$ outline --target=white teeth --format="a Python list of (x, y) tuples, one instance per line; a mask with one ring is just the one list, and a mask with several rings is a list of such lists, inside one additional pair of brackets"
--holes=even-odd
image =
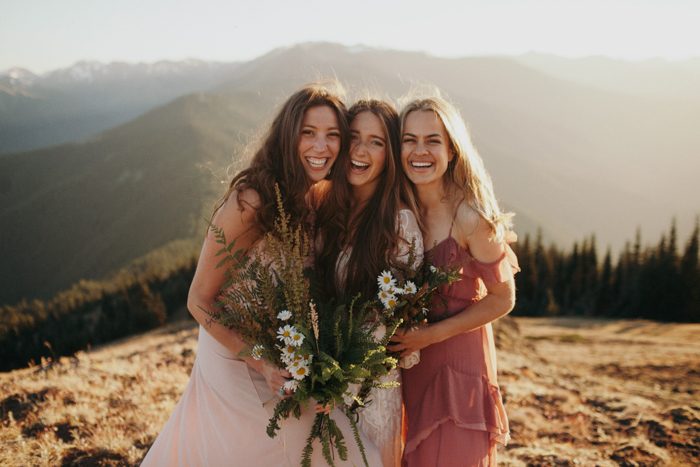
[(312, 167), (316, 168), (320, 168), (323, 167), (326, 163), (328, 159), (323, 158), (319, 158), (307, 157), (306, 159)]
[(411, 162), (411, 164), (413, 167), (420, 168), (424, 168), (431, 167), (433, 164), (430, 162)]
[(355, 167), (360, 168), (364, 168), (369, 167), (370, 164), (369, 163), (365, 163), (353, 160), (351, 160), (352, 165)]

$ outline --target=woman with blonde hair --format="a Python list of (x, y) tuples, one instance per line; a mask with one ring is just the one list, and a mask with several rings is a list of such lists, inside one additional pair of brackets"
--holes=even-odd
[(511, 311), (515, 301), (514, 273), (518, 271), (517, 259), (506, 242), (513, 240), (510, 215), (501, 211), (494, 195), (492, 183), (481, 158), (472, 143), (463, 120), (455, 108), (439, 96), (411, 101), (403, 110), (401, 116), (402, 150), (402, 167), (411, 182), (418, 201), (425, 245), (433, 247), (425, 252), (426, 260), (439, 267), (458, 267), (462, 276), (459, 281), (440, 289), (429, 312), (429, 325), (412, 331), (397, 334), (390, 349), (405, 354), (421, 349), (420, 364), (402, 372), (404, 401), (408, 428), (403, 460), (405, 466), (449, 466), (496, 465), (496, 443), (506, 444), (509, 438), (508, 423), (496, 377), (495, 349), (491, 322)]

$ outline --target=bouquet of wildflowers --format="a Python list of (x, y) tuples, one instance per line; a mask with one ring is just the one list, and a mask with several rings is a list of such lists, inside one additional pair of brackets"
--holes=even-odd
[(387, 324), (398, 323), (401, 328), (412, 328), (426, 323), (428, 311), (435, 292), (439, 287), (450, 284), (460, 279), (460, 273), (455, 270), (443, 270), (425, 262), (419, 269), (412, 271), (411, 278), (400, 282), (390, 271), (383, 271), (377, 278), (378, 287), (377, 300), (381, 305), (382, 315)]
[[(460, 279), (459, 270), (443, 270), (425, 262), (415, 269), (409, 265), (415, 264), (415, 243), (412, 241), (408, 253), (407, 263), (395, 265), (398, 278), (391, 271), (385, 270), (377, 278), (378, 290), (374, 308), (379, 309), (388, 334), (387, 341), (397, 328), (410, 329), (426, 324), (428, 312), (435, 293), (439, 287), (450, 284)], [(400, 366), (407, 369), (420, 362), (420, 354), (418, 350), (410, 355), (401, 359)]]
[[(429, 307), (436, 291), (441, 286), (450, 284), (460, 279), (459, 270), (443, 270), (425, 262), (416, 268), (410, 266), (416, 264), (415, 242), (411, 242), (406, 263), (393, 265), (398, 275), (405, 279), (401, 280), (388, 270), (382, 271), (377, 278), (378, 290), (376, 297), (369, 305), (374, 311), (375, 320), (379, 314), (378, 324), (385, 328), (385, 335), (381, 342), (385, 347), (398, 328), (409, 329), (426, 324)], [(374, 387), (389, 387), (374, 380), (367, 380), (359, 388), (355, 403), (351, 407), (355, 410), (363, 406)], [(420, 362), (420, 351), (418, 350), (396, 362), (396, 366), (407, 369)]]
[[(286, 382), (283, 388), (292, 394), (277, 403), (266, 433), (272, 438), (280, 428), (279, 421), (292, 415), (299, 417), (303, 406), (315, 401), (323, 405), (344, 407), (353, 430), (353, 436), (367, 465), (365, 451), (358, 432), (353, 411), (346, 403), (350, 398), (360, 406), (365, 403), (349, 388), (360, 385), (382, 386), (376, 382), (396, 366), (396, 360), (386, 354), (385, 341), (379, 342), (372, 336), (378, 324), (370, 319), (376, 314), (371, 303), (358, 304), (357, 298), (346, 304), (326, 303), (314, 300), (304, 265), (310, 249), (308, 237), (300, 227), (293, 228), (283, 207), (281, 193), (277, 187), (278, 216), (274, 231), (265, 236), (263, 247), (258, 254), (245, 257), (241, 250), (234, 252), (234, 242), (227, 243), (223, 230), (215, 226), (211, 227), (221, 248), (218, 254), (223, 256), (218, 266), (227, 266), (227, 277), (215, 311), (209, 313), (218, 322), (236, 331), (251, 346), (250, 355), (257, 359), (263, 358), (290, 372), (293, 378)], [(343, 434), (328, 413), (317, 413), (302, 455), (302, 466), (310, 466), (314, 440), (320, 440), (324, 457), (331, 467), (336, 452), (341, 460), (347, 460), (347, 449)]]

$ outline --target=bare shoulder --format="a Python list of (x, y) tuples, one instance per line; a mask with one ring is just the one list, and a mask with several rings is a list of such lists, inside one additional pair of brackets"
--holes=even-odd
[(233, 191), (215, 214), (213, 219), (213, 223), (227, 230), (240, 231), (245, 230), (250, 227), (255, 223), (255, 215), (261, 204), (261, 200), (259, 194), (254, 190), (249, 188), (239, 191)]
[(453, 235), (458, 243), (463, 247), (467, 249), (476, 260), (486, 263), (492, 262), (497, 260), (502, 256), (504, 249), (501, 243), (493, 239), (494, 231), (490, 224), (472, 207), (466, 201), (462, 201), (457, 208), (453, 230)]
[(457, 207), (455, 216), (454, 225), (452, 230), (454, 238), (463, 246), (468, 245), (470, 236), (479, 228), (481, 217), (477, 211), (470, 206), (464, 199)]
[(467, 242), (468, 248), (472, 256), (478, 261), (485, 263), (490, 263), (499, 260), (504, 254), (504, 244), (494, 239), (494, 229), (490, 224), (477, 213), (477, 223), (472, 233), (467, 238)]
[(262, 203), (260, 196), (257, 191), (251, 188), (246, 188), (239, 191), (234, 191), (229, 198), (233, 197), (243, 210), (250, 210), (254, 212), (261, 207)]

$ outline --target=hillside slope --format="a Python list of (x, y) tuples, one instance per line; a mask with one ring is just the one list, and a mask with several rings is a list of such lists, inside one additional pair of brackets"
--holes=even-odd
[[(696, 397), (700, 388), (700, 348), (694, 337), (700, 330), (699, 325), (660, 324), (646, 321), (594, 321), (578, 319), (507, 318), (496, 326), (500, 383), (511, 426), (512, 441), (506, 449), (499, 447), (499, 466), (642, 465), (691, 466), (700, 462), (700, 443), (698, 439), (700, 412)], [(161, 429), (185, 387), (195, 357), (197, 330), (191, 322), (184, 322), (42, 366), (0, 374), (0, 441), (5, 448), (0, 453), (0, 465), (137, 465)]]

